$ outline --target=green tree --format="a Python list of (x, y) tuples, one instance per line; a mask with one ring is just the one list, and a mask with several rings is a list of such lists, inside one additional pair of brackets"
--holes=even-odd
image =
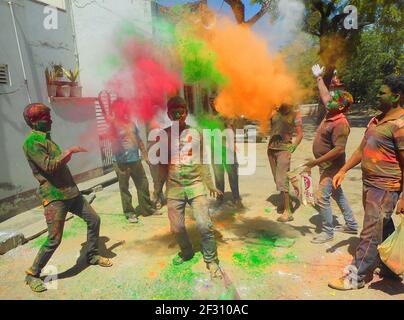
[(384, 78), (391, 73), (401, 74), (404, 64), (403, 42), (404, 36), (404, 31), (400, 29), (393, 32), (385, 32), (384, 28), (373, 26), (362, 32), (359, 43), (347, 64), (342, 77), (347, 86), (354, 96), (356, 101), (368, 104), (373, 104), (375, 100), (378, 90)]
[[(319, 38), (319, 53), (321, 61), (327, 66), (326, 78), (326, 82), (331, 78), (333, 69), (344, 64), (355, 50), (355, 48), (359, 41), (363, 29), (370, 25), (376, 25), (386, 31), (395, 30), (402, 27), (403, 1), (381, 0), (304, 0), (304, 3), (306, 8), (304, 17), (303, 30), (304, 31)], [(350, 12), (343, 12), (348, 5), (352, 5), (357, 8), (358, 18), (358, 29), (349, 29), (345, 28), (344, 23)]]

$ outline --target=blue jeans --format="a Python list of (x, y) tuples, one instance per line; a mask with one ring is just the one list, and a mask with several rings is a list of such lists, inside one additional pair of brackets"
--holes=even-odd
[(322, 219), (322, 232), (323, 232), (333, 237), (334, 230), (333, 219), (333, 215), (331, 207), (331, 197), (335, 200), (339, 207), (343, 215), (346, 225), (350, 228), (356, 230), (358, 229), (358, 225), (353, 215), (352, 209), (350, 207), (341, 187), (334, 189), (331, 176), (322, 174), (320, 178), (319, 189), (318, 191), (317, 202)]

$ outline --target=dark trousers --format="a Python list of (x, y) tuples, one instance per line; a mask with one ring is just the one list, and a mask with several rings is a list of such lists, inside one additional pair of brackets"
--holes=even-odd
[(185, 227), (185, 208), (187, 203), (191, 206), (193, 215), (196, 221), (196, 225), (201, 237), (202, 254), (206, 263), (214, 262), (218, 262), (217, 250), (216, 243), (213, 231), (213, 226), (208, 211), (208, 202), (206, 196), (199, 196), (192, 199), (167, 199), (168, 214), (171, 230), (174, 235), (180, 247), (182, 256), (185, 257), (189, 257), (193, 255), (193, 249)]
[(395, 231), (394, 223), (392, 219), (392, 215), (398, 200), (400, 192), (388, 191), (373, 187), (365, 186), (363, 188), (363, 204), (365, 212), (364, 218), (363, 229), (360, 235), (360, 242), (357, 248), (354, 260), (354, 264), (357, 270), (357, 280), (360, 281), (364, 280), (368, 275), (373, 273), (374, 269), (378, 266), (384, 268), (388, 268), (381, 262), (377, 247)]
[(279, 150), (268, 149), (267, 153), (269, 162), (270, 162), (271, 169), (277, 189), (277, 191), (282, 192), (289, 192), (289, 182), (287, 174), (290, 170), (291, 158), (291, 153), (287, 151)]
[(137, 194), (140, 208), (141, 212), (146, 215), (153, 213), (153, 207), (152, 202), (150, 198), (149, 187), (148, 181), (141, 161), (129, 163), (118, 163), (114, 162), (113, 166), (118, 178), (121, 200), (123, 211), (126, 217), (128, 218), (136, 214), (135, 209), (132, 204), (132, 196), (129, 190), (129, 178), (132, 178), (137, 190)]
[(225, 171), (227, 172), (230, 186), (234, 202), (241, 199), (239, 191), (239, 187), (238, 164), (234, 163), (235, 164), (213, 164), (213, 168), (214, 172), (216, 188), (224, 193), (225, 189)]
[(70, 212), (82, 218), (87, 224), (87, 258), (89, 263), (95, 263), (98, 259), (98, 244), (100, 225), (100, 218), (94, 210), (81, 195), (73, 199), (61, 201), (54, 201), (45, 207), (45, 217), (48, 229), (48, 237), (45, 243), (41, 247), (37, 255), (31, 268), (33, 275), (38, 276), (40, 275), (41, 271), (49, 261), (55, 251), (61, 243), (66, 216), (68, 212)]
[(160, 174), (160, 169), (159, 165), (150, 165), (150, 170), (153, 181), (154, 190), (153, 195), (153, 200), (156, 201), (160, 201), (161, 204), (165, 203), (165, 198), (162, 190), (163, 186), (160, 186), (160, 179), (161, 181)]

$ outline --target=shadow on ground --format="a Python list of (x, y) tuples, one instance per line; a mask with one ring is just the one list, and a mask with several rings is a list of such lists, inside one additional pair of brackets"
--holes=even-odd
[(402, 282), (396, 281), (389, 279), (382, 279), (382, 280), (375, 282), (371, 283), (368, 288), (381, 291), (391, 296), (402, 294), (404, 294), (404, 285)]
[(354, 256), (356, 251), (357, 246), (358, 247), (360, 239), (357, 237), (353, 236), (353, 237), (348, 238), (350, 239), (343, 240), (335, 244), (331, 247), (326, 250), (327, 253), (333, 253), (338, 249), (343, 247), (348, 246), (347, 250), (350, 255)]
[[(90, 266), (87, 261), (87, 243), (85, 242), (81, 244), (82, 248), (81, 247), (80, 254), (75, 265), (63, 272), (54, 277), (58, 279), (64, 279), (73, 277), (77, 275), (83, 271)], [(106, 244), (111, 240), (107, 237), (103, 236), (99, 238), (99, 255), (110, 259), (116, 257), (116, 254), (112, 251), (125, 243), (123, 241), (118, 242), (107, 248)], [(48, 276), (51, 278), (53, 276)]]
[[(281, 194), (271, 194), (267, 199), (266, 201), (277, 207), (277, 212), (279, 213), (283, 213), (284, 209), (283, 200)], [(297, 198), (293, 196), (290, 196), (291, 210), (292, 213), (296, 212), (299, 208), (301, 205), (300, 200)]]

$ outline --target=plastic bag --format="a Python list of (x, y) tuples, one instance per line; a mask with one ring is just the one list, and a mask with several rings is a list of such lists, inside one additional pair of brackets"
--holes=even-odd
[(299, 199), (303, 205), (314, 204), (313, 184), (313, 180), (310, 172), (304, 172), (304, 166), (302, 165), (291, 171), (287, 174), (289, 181), (289, 194), (293, 195)]
[(393, 233), (380, 245), (378, 247), (379, 254), (381, 259), (386, 266), (397, 275), (404, 274), (404, 216), (402, 215), (401, 223)]
[(302, 172), (301, 177), (301, 185), (302, 195), (301, 200), (302, 202), (305, 206), (309, 204), (314, 204), (314, 199), (313, 180), (311, 174), (311, 172)]

